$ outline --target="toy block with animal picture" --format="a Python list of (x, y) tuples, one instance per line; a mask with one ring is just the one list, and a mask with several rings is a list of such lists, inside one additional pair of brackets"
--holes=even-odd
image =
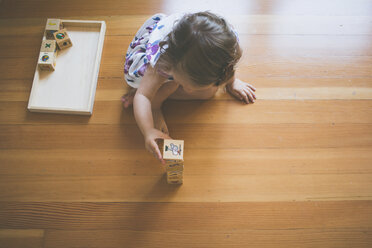
[(66, 29), (61, 29), (54, 33), (53, 34), (55, 39), (57, 43), (58, 48), (61, 50), (72, 46), (72, 43), (67, 33)]
[(54, 38), (53, 34), (59, 30), (63, 28), (63, 25), (60, 19), (47, 19), (47, 21), (45, 29), (45, 33), (46, 39), (54, 39)]
[(164, 160), (167, 162), (167, 160), (183, 161), (183, 156), (184, 142), (183, 140), (163, 139), (159, 139), (158, 142), (159, 148), (162, 154)]

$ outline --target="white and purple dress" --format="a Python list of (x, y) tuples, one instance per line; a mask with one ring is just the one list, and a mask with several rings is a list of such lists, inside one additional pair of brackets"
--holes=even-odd
[[(136, 34), (129, 46), (126, 54), (126, 58), (124, 66), (124, 76), (128, 84), (129, 85), (134, 88), (138, 88), (141, 80), (149, 64), (154, 67), (161, 54), (161, 50), (158, 44), (165, 39), (168, 34), (172, 31), (174, 26), (180, 18), (182, 18), (184, 14), (174, 14), (167, 16), (163, 14), (155, 14), (145, 22)], [(163, 49), (167, 49), (165, 45)], [(172, 79), (170, 75), (168, 79)]]

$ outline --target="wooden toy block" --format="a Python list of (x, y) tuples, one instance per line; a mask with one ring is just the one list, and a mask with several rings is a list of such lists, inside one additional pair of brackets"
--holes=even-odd
[(174, 162), (172, 163), (166, 163), (166, 171), (169, 172), (183, 171), (184, 167), (183, 162)]
[(179, 172), (180, 171), (176, 172), (167, 172), (167, 178), (171, 180), (176, 179), (183, 179), (183, 172)]
[(53, 34), (55, 39), (57, 43), (58, 48), (61, 50), (72, 46), (72, 43), (67, 33), (66, 29), (61, 29), (54, 33)]
[(159, 148), (162, 153), (163, 159), (166, 160), (183, 160), (184, 141), (182, 140), (162, 139), (161, 138), (158, 142)]
[(180, 180), (167, 180), (167, 183), (170, 184), (183, 184), (183, 179), (178, 179)]
[(162, 139), (158, 139), (157, 143), (164, 159), (166, 163), (167, 179), (168, 184), (183, 184), (183, 175), (184, 163), (183, 159), (184, 141), (182, 140)]
[(166, 162), (166, 164), (183, 163), (183, 160), (172, 160), (168, 159), (164, 161)]
[(167, 180), (168, 184), (182, 184), (183, 182), (183, 172), (167, 172)]
[(42, 70), (50, 70), (54, 71), (55, 70), (56, 60), (56, 53), (54, 52), (40, 52), (39, 56), (38, 65), (39, 69)]
[(45, 35), (47, 39), (54, 39), (54, 38), (53, 34), (59, 30), (63, 28), (63, 25), (60, 19), (47, 19), (47, 21), (45, 31)]
[(57, 51), (57, 47), (56, 42), (55, 40), (43, 40), (42, 43), (41, 47), (40, 52), (55, 52)]

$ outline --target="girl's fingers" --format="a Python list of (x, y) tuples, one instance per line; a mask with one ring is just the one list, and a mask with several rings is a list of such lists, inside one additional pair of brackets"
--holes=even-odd
[(249, 102), (249, 100), (247, 95), (243, 90), (242, 94), (241, 92), (239, 93), (243, 96), (244, 102), (248, 104)]
[(253, 96), (252, 95), (249, 90), (245, 90), (245, 92), (249, 98), (250, 101), (253, 102), (254, 102)]
[(163, 137), (161, 138), (168, 139), (172, 139), (169, 135), (169, 133), (165, 134), (164, 132), (162, 135)]
[(239, 91), (235, 90), (232, 90), (230, 91), (233, 95), (234, 96), (239, 99), (242, 100), (242, 97)]
[(254, 87), (250, 84), (247, 83), (248, 86), (254, 91), (256, 91), (255, 87)]
[(243, 96), (242, 95), (239, 91), (235, 90), (231, 91), (232, 95), (236, 98), (240, 100), (243, 100)]
[(152, 147), (153, 153), (158, 160), (162, 163), (164, 164), (164, 161), (161, 155), (161, 153), (156, 142), (154, 140), (152, 143)]
[(245, 85), (244, 90), (249, 92), (253, 95), (255, 96), (254, 90), (255, 92), (255, 90), (250, 87), (248, 86), (250, 85)]
[(237, 98), (242, 101), (246, 101), (244, 99), (244, 95), (239, 92), (237, 95)]
[(255, 100), (256, 99), (256, 95), (255, 94), (250, 88), (247, 87), (244, 89), (247, 94), (249, 94), (252, 98), (252, 100)]
[(250, 92), (254, 99), (256, 99), (256, 95), (255, 94), (251, 89), (247, 88), (245, 89), (248, 90)]

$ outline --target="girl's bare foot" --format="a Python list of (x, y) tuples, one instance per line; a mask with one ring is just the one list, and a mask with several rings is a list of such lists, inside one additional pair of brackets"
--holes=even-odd
[(169, 133), (168, 128), (164, 119), (163, 113), (162, 112), (160, 108), (158, 109), (154, 109), (152, 110), (154, 125), (155, 128), (159, 130), (168, 135), (169, 135)]
[(124, 108), (127, 108), (133, 104), (134, 95), (135, 95), (137, 89), (135, 88), (130, 88), (128, 92), (120, 98), (123, 103)]

